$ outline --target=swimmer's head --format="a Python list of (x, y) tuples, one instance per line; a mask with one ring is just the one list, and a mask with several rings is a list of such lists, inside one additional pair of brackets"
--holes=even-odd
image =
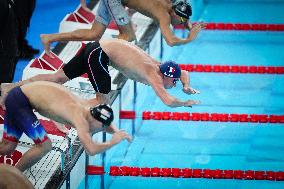
[(178, 64), (177, 64), (173, 61), (166, 61), (159, 66), (161, 74), (163, 75), (163, 83), (165, 88), (167, 89), (171, 88), (176, 85), (176, 82), (180, 80), (179, 79), (181, 76), (181, 70)]
[(104, 127), (106, 127), (110, 125), (114, 118), (113, 111), (109, 104), (100, 104), (99, 105), (92, 107), (91, 106), (90, 112), (93, 117), (94, 118), (102, 123)]
[(172, 7), (176, 14), (182, 18), (183, 19), (188, 20), (189, 18), (192, 14), (192, 10), (191, 5), (186, 1), (188, 0), (173, 0), (173, 4)]

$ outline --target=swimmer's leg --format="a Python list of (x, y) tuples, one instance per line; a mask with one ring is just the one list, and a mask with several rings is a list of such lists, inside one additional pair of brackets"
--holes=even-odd
[(2, 141), (0, 143), (0, 155), (9, 155), (13, 153), (17, 146), (19, 140), (22, 135), (23, 132), (17, 128), (13, 120), (9, 115), (10, 115), (7, 110), (4, 116), (4, 129)]
[(30, 78), (26, 80), (21, 81), (16, 83), (2, 83), (1, 85), (1, 89), (2, 93), (0, 101), (0, 105), (2, 105), (5, 110), (5, 108), (4, 103), (9, 91), (16, 87), (36, 81), (46, 81), (53, 82), (57, 83), (62, 84), (70, 80), (65, 74), (63, 70), (64, 69), (59, 69), (57, 72), (48, 74), (40, 74)]
[(16, 166), (19, 170), (24, 171), (26, 170), (35, 164), (52, 149), (52, 144), (50, 140), (49, 139), (44, 142), (39, 144), (35, 144), (32, 148), (25, 153), (20, 160), (16, 165)]
[[(19, 162), (15, 165), (19, 170), (24, 171), (32, 166), (36, 163), (45, 155), (52, 149), (52, 145), (43, 126), (37, 118), (33, 111), (33, 110), (25, 100), (28, 100), (20, 96), (18, 102), (23, 104), (21, 106), (17, 108), (17, 111), (15, 111), (14, 120), (15, 125), (30, 138), (34, 141), (35, 145), (25, 153), (23, 155)], [(10, 99), (8, 95), (7, 100)]]
[(13, 153), (17, 146), (18, 142), (13, 142), (5, 139), (2, 139), (1, 143), (0, 141), (0, 155), (11, 155), (9, 154)]

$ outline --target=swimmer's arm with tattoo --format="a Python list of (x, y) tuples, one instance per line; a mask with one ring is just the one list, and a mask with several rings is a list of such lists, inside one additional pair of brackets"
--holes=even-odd
[(125, 139), (131, 142), (132, 138), (125, 132), (126, 131), (120, 130), (116, 132), (112, 135), (112, 139), (108, 141), (101, 143), (94, 141), (93, 141), (90, 133), (88, 124), (86, 120), (81, 119), (76, 126), (77, 130), (78, 138), (79, 136), (80, 141), (84, 148), (87, 153), (87, 154), (92, 155), (96, 155), (96, 154), (104, 152), (120, 142)]
[(187, 94), (200, 94), (200, 91), (197, 90), (191, 87), (190, 86), (190, 78), (188, 72), (184, 70), (182, 70), (181, 73), (181, 77), (180, 79), (183, 86), (183, 92)]
[(183, 101), (179, 100), (179, 99), (172, 96), (168, 93), (167, 92), (163, 86), (162, 83), (157, 82), (152, 84), (151, 85), (157, 95), (162, 101), (164, 104), (170, 107), (181, 107), (183, 106), (188, 107), (192, 107), (192, 105), (198, 104), (201, 102), (197, 101), (189, 100)]

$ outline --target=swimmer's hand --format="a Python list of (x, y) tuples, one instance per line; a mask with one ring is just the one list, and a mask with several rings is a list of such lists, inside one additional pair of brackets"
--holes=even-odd
[(52, 58), (54, 58), (54, 57), (50, 52), (50, 44), (51, 42), (49, 40), (49, 35), (47, 34), (41, 34), (40, 36), (42, 44), (43, 44), (45, 51), (46, 54)]
[(196, 105), (201, 103), (201, 101), (188, 100), (184, 102), (183, 106), (188, 107), (192, 107), (192, 105)]
[(116, 132), (112, 135), (112, 138), (110, 142), (114, 145), (119, 143), (123, 140), (125, 139), (129, 142), (133, 141), (132, 140), (132, 137), (127, 134), (124, 130), (120, 130)]
[(183, 87), (183, 92), (187, 94), (200, 94), (200, 91), (197, 90), (191, 87)]
[(194, 24), (190, 30), (188, 37), (189, 40), (192, 41), (196, 38), (199, 32), (206, 27), (206, 24), (201, 22), (201, 23)]
[(62, 132), (62, 133), (69, 134), (69, 130), (64, 126), (66, 125), (53, 121), (58, 130)]
[(125, 33), (118, 33), (120, 34), (116, 37), (119, 39), (122, 39), (128, 41), (128, 42), (132, 42), (132, 41), (136, 40), (136, 36), (131, 36)]

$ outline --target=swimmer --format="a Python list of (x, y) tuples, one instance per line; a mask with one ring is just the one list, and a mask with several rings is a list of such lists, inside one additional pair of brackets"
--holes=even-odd
[[(76, 129), (79, 139), (85, 150), (90, 155), (94, 155), (105, 151), (125, 139), (126, 139), (130, 142), (131, 138), (125, 131), (117, 129), (112, 123), (114, 117), (113, 112), (110, 106), (105, 104), (99, 104), (97, 100), (95, 99), (88, 100), (82, 99), (74, 95), (63, 86), (55, 83), (43, 81), (38, 81), (27, 84), (20, 87), (16, 87), (9, 92), (5, 101), (6, 111), (4, 121), (4, 130), (2, 142), (0, 144), (0, 155), (10, 155), (16, 148), (20, 138), (24, 133), (34, 141), (35, 145), (25, 153), (16, 165), (19, 170), (24, 171), (32, 166), (37, 162), (52, 149), (52, 144), (44, 128), (32, 110), (35, 110), (42, 115), (63, 124), (67, 124)], [(112, 134), (111, 140), (101, 143), (93, 141), (91, 135), (105, 130), (108, 133)]]
[[(91, 29), (78, 29), (71, 32), (51, 34), (41, 34), (41, 40), (44, 46), (46, 53), (51, 56), (50, 53), (50, 43), (57, 41), (98, 41), (103, 35), (112, 18), (113, 18), (117, 25), (120, 33), (118, 37), (120, 39), (131, 41), (135, 40), (136, 38), (130, 19), (127, 12), (124, 7), (125, 6), (153, 19), (158, 23), (162, 34), (164, 37), (168, 45), (173, 46), (185, 44), (193, 41), (201, 30), (205, 28), (206, 24), (204, 23), (198, 23), (193, 26), (190, 22), (190, 17), (192, 14), (192, 9), (190, 4), (185, 0), (150, 0), (145, 3), (145, 0), (100, 0), (99, 5), (94, 22), (93, 23)], [(170, 26), (182, 24), (190, 31), (187, 37), (183, 39), (176, 37)], [(81, 0), (81, 4), (85, 4), (84, 0)]]
[[(179, 107), (183, 106), (190, 107), (193, 105), (201, 103), (199, 101), (187, 100), (183, 101), (169, 94), (166, 90), (176, 86), (177, 81), (181, 81), (183, 88), (183, 92), (187, 94), (200, 94), (198, 90), (193, 89), (190, 85), (189, 75), (187, 71), (181, 70), (179, 66), (172, 61), (168, 61), (162, 64), (154, 59), (141, 49), (132, 43), (118, 39), (103, 39), (98, 42), (92, 42), (87, 44), (85, 48), (60, 70), (53, 74), (41, 74), (15, 84), (6, 85), (2, 87), (2, 93), (5, 95), (13, 86), (19, 86), (23, 84), (41, 80), (50, 81), (62, 84), (76, 77), (78, 77), (87, 72), (90, 81), (95, 91), (100, 102), (104, 102), (108, 99), (107, 95), (111, 89), (111, 77), (108, 71), (108, 64), (118, 70), (128, 78), (141, 83), (151, 86), (157, 95), (165, 105), (172, 107)], [(6, 99), (4, 95), (2, 99)]]
[(0, 164), (0, 189), (34, 189), (34, 187), (30, 181), (26, 178), (24, 174), (19, 171), (19, 170), (12, 166), (4, 164)]

